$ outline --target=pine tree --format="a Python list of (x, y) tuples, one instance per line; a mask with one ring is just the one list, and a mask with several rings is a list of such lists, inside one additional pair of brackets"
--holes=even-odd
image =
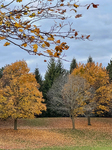
[(4, 67), (0, 68), (0, 78), (2, 78), (3, 74)]
[(59, 57), (57, 64), (56, 65), (56, 77), (60, 76), (59, 75), (64, 73), (65, 71), (64, 67), (63, 69), (63, 64), (61, 60), (60, 59)]
[(36, 68), (34, 73), (37, 83), (39, 83), (40, 87), (39, 90), (42, 91), (42, 77), (40, 73), (39, 74), (39, 70), (40, 69)]
[(75, 58), (74, 57), (70, 65), (70, 75), (75, 67), (76, 69), (77, 63)]
[(94, 62), (91, 56), (89, 56), (87, 62), (88, 63), (94, 63)]
[(106, 67), (106, 71), (107, 70), (109, 74), (110, 82), (112, 81), (112, 61), (111, 59), (109, 64), (108, 62), (108, 66)]
[[(47, 108), (49, 104), (49, 100), (47, 96), (47, 93), (52, 86), (54, 81), (58, 76), (59, 78), (59, 75), (65, 73), (63, 72), (67, 72), (63, 67), (63, 65), (60, 59), (59, 58), (57, 64), (54, 59), (55, 58), (51, 58), (48, 64), (47, 70), (45, 74), (44, 82), (43, 83), (42, 90), (45, 101), (47, 105)], [(51, 116), (50, 110), (48, 108), (47, 110), (47, 114), (45, 115), (50, 116)]]

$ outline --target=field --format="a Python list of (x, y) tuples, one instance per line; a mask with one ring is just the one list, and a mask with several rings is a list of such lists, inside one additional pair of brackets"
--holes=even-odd
[(18, 150), (22, 149), (31, 150), (31, 149), (38, 150), (112, 150), (112, 118), (91, 118), (91, 124), (93, 125), (89, 126), (87, 124), (87, 118), (76, 118), (75, 121), (76, 129), (72, 131), (72, 126), (71, 119), (69, 118), (36, 118), (31, 120), (29, 119), (19, 119), (18, 122), (18, 129), (17, 131), (13, 130), (13, 120), (11, 119), (6, 120), (8, 121), (0, 121), (0, 150), (3, 149), (13, 149)]

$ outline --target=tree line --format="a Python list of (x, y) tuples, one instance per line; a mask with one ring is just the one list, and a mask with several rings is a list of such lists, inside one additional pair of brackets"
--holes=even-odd
[(51, 117), (66, 116), (70, 116), (72, 120), (73, 127), (75, 130), (75, 123), (74, 116), (86, 116), (88, 119), (88, 125), (91, 125), (90, 118), (92, 116), (103, 116), (108, 117), (112, 116), (112, 83), (111, 85), (112, 77), (112, 60), (105, 69), (101, 64), (95, 63), (91, 57), (89, 57), (86, 64), (77, 63), (76, 59), (74, 57), (70, 65), (70, 69), (68, 70), (64, 69), (62, 61), (59, 58), (56, 62), (54, 58), (51, 58), (48, 64), (44, 79), (43, 80), (38, 68), (35, 69), (34, 73), (29, 73), (30, 69), (28, 68), (27, 64), (24, 60), (15, 62), (0, 69), (0, 118), (5, 119), (10, 117), (14, 118), (14, 129), (17, 129), (17, 118), (33, 118), (34, 116), (39, 117)]

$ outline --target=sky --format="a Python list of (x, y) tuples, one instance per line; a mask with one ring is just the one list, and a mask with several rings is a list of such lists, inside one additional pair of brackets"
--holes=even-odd
[[(78, 8), (78, 13), (80, 14), (81, 12), (82, 16), (82, 17), (76, 19), (74, 14), (71, 12), (73, 16), (71, 17), (69, 21), (74, 23), (73, 24), (73, 28), (75, 28), (75, 30), (79, 31), (80, 34), (89, 35), (90, 35), (90, 40), (84, 40), (86, 41), (80, 40), (70, 39), (66, 39), (67, 44), (70, 46), (69, 50), (63, 52), (67, 56), (63, 59), (69, 60), (67, 61), (62, 61), (64, 66), (64, 68), (69, 70), (72, 59), (75, 58), (77, 62), (86, 63), (89, 56), (91, 56), (95, 62), (102, 63), (103, 67), (105, 66), (106, 67), (110, 61), (112, 57), (112, 7), (111, 9), (112, 4), (112, 0), (79, 0), (80, 5), (81, 4), (88, 4), (92, 3), (99, 4), (99, 8), (92, 8), (92, 5), (88, 10), (84, 7)], [(33, 55), (29, 55), (28, 53), (12, 44), (6, 48), (2, 45), (6, 42), (2, 40), (1, 42), (0, 40), (0, 68), (8, 64), (14, 63), (16, 61), (22, 60), (24, 59), (26, 61), (31, 72), (34, 72), (35, 68), (39, 68), (40, 73), (44, 79), (44, 75), (47, 69), (47, 65), (49, 61), (49, 59), (42, 56)], [(46, 28), (47, 30), (47, 26), (51, 26), (52, 25), (52, 21), (45, 21), (47, 22), (43, 22), (43, 24), (47, 24)], [(45, 58), (48, 62), (44, 62)]]

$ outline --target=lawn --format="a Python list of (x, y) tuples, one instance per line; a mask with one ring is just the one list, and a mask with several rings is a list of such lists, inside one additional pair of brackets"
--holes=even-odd
[(80, 117), (82, 118), (76, 118), (75, 121), (76, 129), (72, 131), (72, 126), (71, 119), (69, 118), (45, 118), (25, 119), (19, 119), (18, 122), (18, 129), (17, 131), (13, 130), (13, 120), (11, 119), (6, 120), (8, 121), (0, 121), (0, 149), (13, 149), (18, 150), (22, 149), (31, 150), (31, 149), (38, 150), (112, 150), (112, 118), (91, 118), (91, 124), (93, 125), (89, 126), (87, 124), (87, 118), (86, 118)]

